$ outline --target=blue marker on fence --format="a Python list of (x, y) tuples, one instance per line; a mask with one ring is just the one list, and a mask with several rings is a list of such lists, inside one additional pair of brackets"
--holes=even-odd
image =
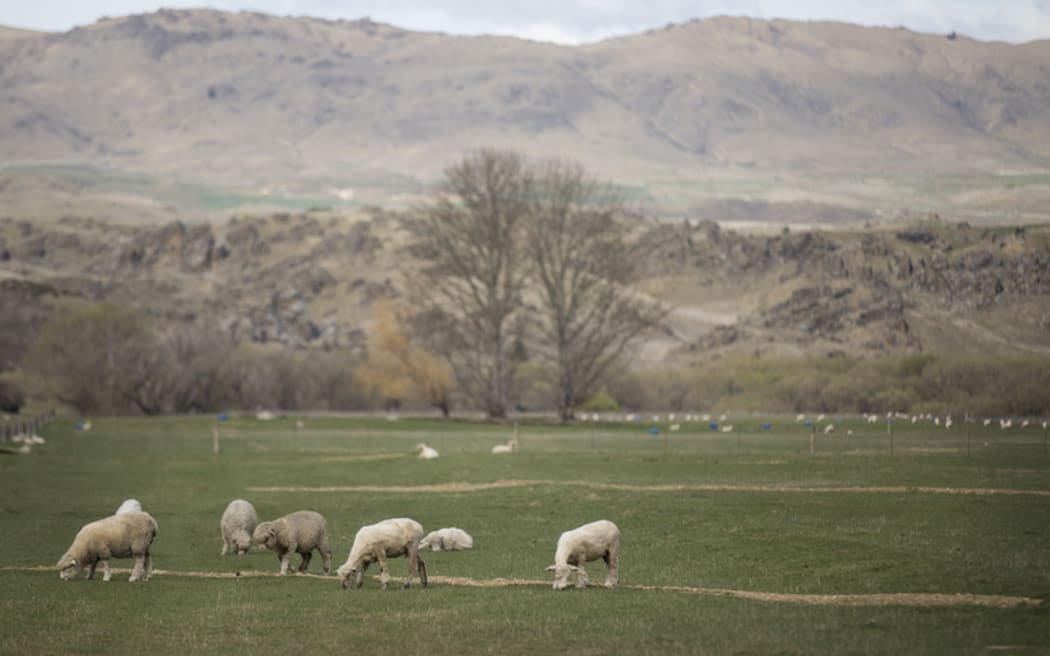
[(648, 433), (651, 435), (655, 436), (659, 434), (659, 429), (655, 427), (653, 427), (648, 429)]

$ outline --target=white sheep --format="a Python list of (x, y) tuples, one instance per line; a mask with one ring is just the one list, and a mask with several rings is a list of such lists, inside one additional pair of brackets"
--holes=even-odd
[(77, 534), (72, 544), (57, 564), (62, 579), (67, 581), (76, 577), (84, 568), (88, 568), (86, 579), (94, 578), (97, 562), (102, 561), (104, 570), (103, 581), (111, 580), (110, 558), (134, 558), (135, 562), (129, 581), (149, 580), (152, 572), (152, 561), (150, 549), (158, 531), (157, 523), (149, 514), (141, 512), (131, 512), (107, 517), (83, 526)]
[(830, 423), (825, 426), (825, 427), (823, 431), (824, 434), (829, 434), (835, 431), (835, 425)]
[(420, 541), (420, 549), (429, 549), (432, 551), (450, 551), (467, 550), (473, 548), (473, 538), (462, 529), (453, 527), (439, 529), (428, 534)]
[(420, 443), (416, 445), (414, 452), (421, 459), (434, 459), (439, 457), (438, 451), (423, 443)]
[(291, 513), (275, 520), (259, 523), (255, 528), (252, 537), (261, 549), (268, 548), (276, 554), (280, 562), (280, 572), (283, 576), (289, 572), (289, 559), (292, 553), (300, 553), (302, 560), (298, 568), (299, 573), (305, 572), (312, 557), (312, 552), (316, 549), (322, 556), (324, 574), (329, 574), (331, 569), (331, 552), (328, 539), (325, 519), (317, 512), (305, 510)]
[(547, 571), (553, 571), (555, 575), (553, 589), (560, 590), (568, 587), (568, 579), (571, 573), (576, 573), (575, 588), (586, 588), (588, 581), (585, 563), (601, 558), (607, 563), (608, 571), (604, 586), (613, 588), (618, 582), (618, 573), (620, 538), (621, 534), (619, 528), (609, 520), (599, 520), (562, 533), (557, 542), (554, 565), (548, 566)]
[(420, 543), (423, 536), (423, 528), (417, 521), (407, 518), (393, 518), (362, 527), (357, 532), (346, 562), (336, 570), (344, 589), (354, 586), (360, 588), (363, 582), (364, 573), (371, 563), (378, 561), (381, 570), (380, 579), (382, 588), (386, 590), (389, 579), (386, 558), (406, 556), (408, 560), (408, 576), (404, 584), (405, 589), (409, 587), (415, 574), (418, 573), (422, 587), (427, 587), (427, 573), (424, 561), (419, 558)]
[(117, 515), (135, 512), (141, 513), (143, 510), (140, 502), (135, 499), (126, 499), (118, 508), (115, 513)]
[(516, 453), (519, 449), (519, 443), (516, 430), (515, 434), (504, 444), (495, 445), (491, 450), (491, 454), (503, 454)]
[(253, 505), (248, 501), (241, 499), (236, 499), (228, 504), (221, 518), (220, 525), (223, 542), (222, 555), (232, 552), (242, 555), (250, 550), (252, 543), (252, 535), (258, 523), (257, 513)]

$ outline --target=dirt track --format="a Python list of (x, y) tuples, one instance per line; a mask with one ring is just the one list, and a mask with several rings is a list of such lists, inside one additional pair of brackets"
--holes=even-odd
[(912, 493), (966, 495), (1025, 495), (1050, 497), (1050, 491), (995, 488), (958, 488), (923, 486), (786, 486), (703, 484), (633, 485), (586, 481), (506, 479), (483, 483), (456, 482), (440, 484), (409, 486), (377, 486), (373, 485), (345, 486), (248, 487), (249, 492), (385, 492), (408, 493), (464, 493), (506, 488), (540, 486), (573, 486), (597, 489), (650, 492), (679, 491), (734, 491), (788, 493), (878, 493), (907, 494)]
[[(620, 585), (623, 589), (735, 598), (766, 602), (824, 606), (854, 606), (954, 607), (969, 606), (1000, 608), (1040, 606), (1044, 600), (1020, 596), (970, 594), (916, 593), (844, 594), (796, 594), (684, 586)], [(489, 579), (476, 579), (463, 577), (429, 576), (430, 583), (462, 587), (497, 588), (527, 586), (550, 587), (550, 580), (497, 578)], [(252, 578), (280, 578), (280, 574), (273, 571), (212, 572), (179, 571), (156, 569), (152, 573), (158, 577), (216, 578), (221, 579)], [(58, 572), (54, 566), (4, 566), (0, 571)], [(294, 576), (335, 583), (335, 577), (307, 573)], [(113, 568), (114, 575), (131, 573), (129, 568)]]

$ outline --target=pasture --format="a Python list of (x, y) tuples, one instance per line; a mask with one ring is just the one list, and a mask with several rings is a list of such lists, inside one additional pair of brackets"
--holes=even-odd
[[(892, 450), (886, 426), (846, 418), (832, 435), (815, 434), (790, 418), (733, 417), (734, 433), (719, 433), (698, 422), (670, 434), (665, 423), (586, 423), (569, 427), (522, 423), (520, 453), (494, 457), (489, 450), (512, 434), (509, 425), (406, 419), (318, 417), (218, 421), (204, 418), (94, 419), (91, 432), (75, 432), (72, 420), (59, 420), (40, 432), (48, 441), (26, 456), (1, 456), (0, 654), (220, 653), (515, 654), (834, 654), (1048, 652), (1050, 648), (1050, 462), (1043, 428), (1012, 429), (959, 423), (950, 430), (922, 423), (895, 425)], [(400, 589), (405, 559), (390, 560), (391, 588), (381, 592), (372, 567), (361, 590), (342, 590), (335, 575), (324, 578), (316, 556), (307, 575), (277, 576), (278, 561), (269, 551), (222, 557), (219, 518), (230, 499), (250, 499), (262, 521), (305, 508), (327, 517), (334, 569), (344, 562), (357, 528), (387, 517), (410, 516), (428, 530), (459, 525), (475, 537), (474, 551), (424, 554), (432, 581), (428, 589)], [(126, 497), (138, 498), (159, 523), (152, 581), (128, 584), (129, 560), (117, 560), (113, 581), (61, 581), (54, 566), (83, 524), (111, 513)], [(614, 520), (623, 532), (619, 588), (603, 589), (604, 563), (590, 563), (591, 589), (556, 592), (550, 586), (554, 548), (559, 532), (599, 518)], [(425, 461), (411, 456), (419, 441), (437, 448), (441, 458)], [(220, 428), (221, 452), (213, 453), (213, 428)]]

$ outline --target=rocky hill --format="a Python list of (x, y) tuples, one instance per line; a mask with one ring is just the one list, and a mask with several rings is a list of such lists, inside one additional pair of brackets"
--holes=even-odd
[(744, 218), (827, 222), (935, 211), (981, 223), (1045, 220), (1050, 190), (1050, 41), (1014, 45), (843, 24), (715, 18), (573, 48), (503, 37), (470, 37), (414, 32), (366, 20), (347, 22), (192, 9), (108, 19), (61, 34), (0, 30), (0, 165), (0, 200), (21, 212), (47, 213), (34, 190), (54, 188), (56, 200), (99, 209), (161, 218), (172, 207), (220, 216), (237, 207), (407, 203), (463, 152), (482, 146), (509, 147), (537, 156), (575, 158), (600, 177), (620, 182), (640, 208), (720, 220), (744, 208)]
[[(731, 353), (774, 355), (884, 355), (948, 349), (1050, 354), (1050, 227), (1004, 230), (948, 224), (934, 218), (904, 228), (858, 232), (785, 231), (774, 235), (742, 234), (705, 221), (639, 225), (632, 245), (642, 264), (636, 286), (671, 308), (663, 327), (648, 336), (640, 355), (643, 367), (697, 363)], [(351, 216), (318, 210), (309, 213), (237, 218), (219, 226), (178, 223), (141, 227), (69, 219), (47, 228), (26, 221), (0, 220), (0, 315), (5, 323), (0, 358), (10, 364), (30, 342), (53, 300), (66, 297), (117, 302), (175, 322), (201, 321), (241, 341), (270, 342), (298, 348), (364, 348), (376, 300), (405, 294), (404, 272), (412, 266), (400, 218), (382, 212)]]

